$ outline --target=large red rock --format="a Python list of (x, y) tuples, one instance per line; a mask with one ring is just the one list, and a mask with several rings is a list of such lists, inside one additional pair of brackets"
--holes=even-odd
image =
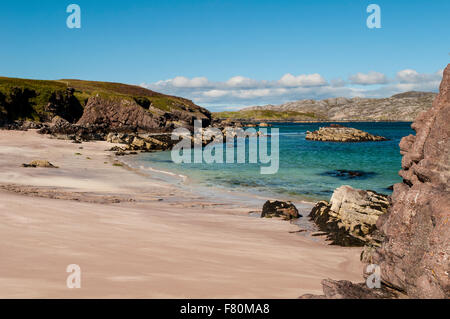
[(78, 121), (77, 125), (87, 126), (95, 124), (104, 124), (113, 129), (120, 128), (130, 127), (146, 131), (161, 127), (164, 123), (162, 118), (153, 114), (139, 105), (134, 101), (126, 99), (110, 98), (105, 98), (98, 96), (89, 98), (84, 110), (82, 117)]
[(382, 281), (390, 285), (406, 292), (408, 296), (416, 298), (450, 298), (450, 282), (449, 278), (450, 264), (449, 256), (450, 252), (450, 90), (450, 63), (444, 71), (439, 94), (434, 101), (431, 109), (419, 115), (412, 126), (416, 132), (416, 136), (411, 135), (402, 139), (400, 146), (403, 157), (400, 175), (404, 181), (395, 185), (392, 200), (393, 204), (388, 213), (378, 220), (377, 226), (385, 236), (385, 240), (376, 255), (376, 261), (381, 267)]
[(403, 178), (403, 183), (395, 184), (392, 199), (392, 204), (387, 213), (379, 217), (376, 225), (384, 237), (381, 247), (365, 259), (381, 267), (381, 289), (367, 289), (364, 283), (355, 284), (345, 281), (323, 280), (323, 296), (304, 295), (303, 298), (450, 298), (450, 259), (450, 145), (450, 63), (444, 71), (439, 93), (433, 103), (432, 108), (418, 116), (412, 127), (416, 132), (416, 136), (411, 135), (401, 139), (400, 148), (403, 156), (402, 169), (399, 173)]

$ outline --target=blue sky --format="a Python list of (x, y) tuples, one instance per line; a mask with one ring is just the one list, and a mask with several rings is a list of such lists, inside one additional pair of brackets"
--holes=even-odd
[[(0, 8), (0, 33), (3, 44), (0, 51), (0, 75), (5, 76), (44, 79), (75, 78), (140, 84), (155, 90), (187, 97), (202, 105), (215, 109), (231, 109), (240, 106), (282, 102), (304, 98), (323, 98), (335, 96), (385, 96), (410, 89), (437, 90), (440, 73), (450, 59), (450, 1), (378, 0), (369, 1), (349, 0), (270, 1), (266, 0), (251, 1), (243, 0), (177, 1), (173, 0), (101, 1), (90, 0), (54, 1), (50, 0), (32, 1), (1, 1)], [(381, 7), (381, 29), (370, 29), (366, 27), (367, 7), (372, 2)], [(81, 29), (68, 29), (66, 7), (73, 2), (81, 7)]]

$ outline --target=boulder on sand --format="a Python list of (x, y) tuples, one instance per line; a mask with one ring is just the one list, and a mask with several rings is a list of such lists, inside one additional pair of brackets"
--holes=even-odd
[(376, 227), (376, 223), (379, 217), (387, 212), (389, 205), (388, 196), (371, 191), (367, 191), (355, 189), (349, 186), (341, 186), (335, 190), (331, 198), (330, 203), (326, 201), (321, 201), (316, 204), (312, 210), (309, 216), (319, 227), (321, 231), (328, 233), (328, 239), (332, 240), (333, 244), (345, 246), (363, 246), (367, 244), (378, 246), (380, 245), (381, 239)]
[(57, 166), (55, 166), (48, 161), (46, 160), (34, 160), (28, 164), (22, 164), (23, 167), (30, 167), (34, 168), (38, 167), (49, 168), (57, 168)]
[(303, 217), (299, 214), (298, 210), (292, 202), (272, 201), (268, 200), (264, 205), (262, 211), (261, 217), (271, 218), (274, 217), (281, 217), (286, 220), (294, 219), (296, 218)]

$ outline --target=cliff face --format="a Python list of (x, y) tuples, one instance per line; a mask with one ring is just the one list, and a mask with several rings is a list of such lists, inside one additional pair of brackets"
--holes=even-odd
[(155, 116), (133, 101), (122, 99), (107, 99), (99, 97), (91, 97), (88, 101), (85, 107), (84, 112), (77, 125), (88, 126), (94, 124), (105, 124), (112, 129), (117, 128), (121, 128), (132, 127), (141, 130), (149, 130), (163, 126), (165, 123), (162, 122), (160, 117)]
[(385, 240), (375, 256), (375, 263), (379, 264), (381, 268), (382, 280), (386, 283), (406, 292), (410, 297), (419, 298), (450, 298), (450, 282), (449, 278), (450, 264), (450, 147), (450, 63), (445, 70), (439, 94), (434, 101), (431, 109), (419, 115), (412, 126), (416, 132), (416, 136), (411, 135), (402, 139), (400, 146), (403, 157), (402, 164), (402, 169), (399, 174), (403, 177), (403, 183), (395, 184), (392, 199), (393, 204), (388, 213), (378, 220), (377, 226), (385, 236)]

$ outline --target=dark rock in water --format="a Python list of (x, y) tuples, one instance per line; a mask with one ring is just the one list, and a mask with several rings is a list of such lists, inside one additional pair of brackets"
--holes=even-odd
[(374, 172), (355, 171), (349, 170), (334, 170), (332, 171), (327, 171), (321, 174), (322, 175), (334, 177), (338, 178), (342, 180), (355, 179), (364, 179), (372, 177), (376, 175), (376, 173)]
[(394, 189), (394, 185), (390, 185), (392, 186), (387, 187), (387, 190), (393, 191)]
[(303, 217), (299, 214), (298, 210), (292, 202), (274, 201), (268, 201), (264, 204), (262, 212), (261, 217), (281, 217), (286, 220)]
[(320, 230), (326, 232), (329, 240), (331, 240), (333, 244), (345, 246), (363, 246), (367, 244), (380, 246), (381, 239), (376, 227), (376, 223), (379, 217), (387, 212), (389, 205), (388, 196), (371, 191), (367, 191), (354, 189), (349, 186), (342, 186), (334, 191), (329, 204), (327, 201), (321, 201), (316, 204), (308, 216), (318, 225)]

